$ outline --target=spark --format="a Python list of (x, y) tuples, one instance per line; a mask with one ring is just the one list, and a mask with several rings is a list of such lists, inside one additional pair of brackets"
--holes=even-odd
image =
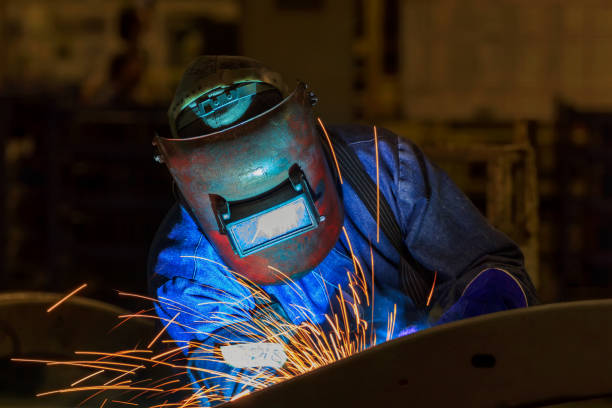
[[(125, 318), (117, 324), (111, 328), (108, 332), (109, 333), (113, 332), (115, 330), (119, 327), (121, 326), (131, 319), (135, 317), (136, 316), (131, 316), (133, 317), (129, 317)], [(136, 313), (135, 314), (135, 315), (139, 315), (150, 312), (154, 310), (154, 308), (149, 308), (151, 309), (144, 309)], [(120, 295), (122, 294), (120, 293), (119, 293)]]
[(387, 326), (387, 335), (386, 340), (388, 341), (392, 339), (394, 330), (396, 316), (397, 314), (397, 306), (395, 303), (393, 312), (389, 314)]
[(83, 289), (87, 286), (87, 283), (85, 283), (80, 286), (61, 299), (53, 305), (47, 309), (47, 313), (51, 312), (53, 310), (72, 296)]
[(155, 392), (160, 392), (164, 391), (163, 389), (155, 388), (136, 387), (124, 386), (105, 386), (96, 386), (80, 387), (65, 389), (55, 390), (36, 394), (37, 397), (54, 394), (72, 392), (87, 390), (141, 390)]
[(165, 382), (161, 384), (159, 384), (159, 387), (162, 387), (169, 384), (180, 382), (180, 380), (179, 379), (175, 379), (173, 380), (172, 380)]
[(181, 347), (179, 347), (175, 348), (152, 357), (151, 360), (153, 360), (153, 361), (165, 356), (173, 354), (173, 353), (182, 352), (183, 350), (184, 349), (189, 347), (189, 345)]
[(106, 371), (104, 370), (100, 370), (96, 372), (95, 372), (80, 379), (71, 384), (71, 388), (72, 387), (85, 381), (88, 379), (93, 377)]
[[(374, 287), (375, 283), (374, 278), (374, 262), (373, 249), (370, 241), (369, 245), (371, 264), (371, 292), (372, 290), (371, 299), (372, 304), (371, 307), (371, 321), (373, 325), (374, 319), (374, 308), (375, 294)], [(373, 344), (377, 343), (376, 342), (375, 337), (375, 330), (371, 330), (371, 334), (370, 341)]]
[(373, 127), (374, 133), (375, 148), (376, 174), (376, 223), (377, 227), (376, 234), (377, 244), (380, 239), (380, 227), (379, 229), (380, 221), (380, 194), (379, 171), (379, 162), (378, 141), (377, 130), (376, 126)]
[(138, 358), (133, 356), (129, 356), (129, 354), (140, 353), (153, 353), (153, 350), (126, 350), (113, 353), (109, 353), (93, 351), (75, 351), (74, 354), (77, 355), (96, 355), (103, 356), (99, 358), (111, 357), (115, 357)]
[(323, 131), (329, 145), (337, 170), (339, 178), (340, 183), (343, 184), (342, 176), (341, 173), (337, 158), (336, 157), (334, 149), (329, 136), (326, 129), (323, 124), (323, 123), (320, 118), (316, 118)]
[[(140, 366), (142, 367), (138, 367), (132, 370), (119, 375), (116, 377), (104, 383), (103, 385), (109, 385), (114, 382), (123, 377), (127, 375), (133, 374), (138, 368), (144, 368), (144, 366)], [(120, 385), (120, 383), (116, 383), (118, 384), (113, 384), (116, 385)]]
[(302, 289), (287, 275), (278, 269), (268, 264), (268, 268), (281, 275), (281, 280), (282, 280), (287, 283), (292, 290), (303, 300), (304, 300), (304, 298), (300, 292), (293, 287), (295, 286), (302, 291)]
[(149, 345), (146, 347), (150, 349), (151, 347), (157, 340), (167, 329), (175, 320), (180, 314), (180, 312), (178, 312), (164, 327), (149, 344)]
[(147, 296), (136, 294), (119, 291), (116, 293), (121, 296), (135, 297), (138, 298), (145, 300), (151, 301), (152, 302), (157, 303), (157, 299), (152, 298)]
[[(166, 365), (172, 367), (176, 367), (175, 365), (158, 361), (155, 360), (142, 357), (134, 356), (124, 356), (124, 357), (135, 360), (139, 361), (148, 362), (154, 362), (160, 364)], [(86, 354), (101, 355), (112, 357), (112, 356), (116, 356), (118, 355), (114, 353), (92, 352), (82, 352), (82, 354)], [(133, 366), (136, 368), (140, 368), (143, 366)]]
[(433, 295), (437, 277), (437, 270), (436, 272), (435, 270), (433, 283), (427, 300), (426, 306), (429, 306)]
[(102, 394), (105, 390), (100, 390), (98, 391), (93, 393), (89, 396), (77, 404), (77, 408), (82, 406), (83, 405), (88, 401), (91, 399), (92, 399), (98, 395)]
[(195, 259), (204, 260), (215, 264), (225, 269), (227, 269), (229, 268), (225, 265), (219, 262), (207, 258), (196, 256), (181, 255), (180, 257), (183, 258), (191, 258)]
[(237, 394), (230, 399), (230, 401), (233, 401), (238, 399), (251, 393), (249, 392), (251, 391), (247, 390), (242, 392), (238, 394)]
[[(84, 364), (93, 363), (90, 361), (72, 361), (68, 362), (62, 361), (52, 361), (47, 363), (49, 365), (63, 365), (68, 363), (71, 364)], [(103, 361), (105, 362), (100, 362), (100, 364), (106, 364), (111, 365), (124, 366), (133, 368), (137, 368), (140, 366), (134, 364), (126, 363), (115, 362), (107, 361)]]
[[(43, 363), (50, 366), (59, 365), (68, 365), (80, 367), (100, 369), (111, 371), (120, 372), (128, 372), (130, 371), (118, 368), (106, 367), (102, 366), (103, 364), (87, 361), (56, 361), (42, 360), (28, 359), (12, 358), (11, 361), (18, 362)], [(104, 364), (116, 365), (122, 363), (110, 362), (105, 362)]]
[(351, 242), (345, 227), (343, 225), (342, 229), (348, 244), (350, 253), (354, 268), (355, 271), (357, 271), (357, 267), (355, 254), (354, 254)]

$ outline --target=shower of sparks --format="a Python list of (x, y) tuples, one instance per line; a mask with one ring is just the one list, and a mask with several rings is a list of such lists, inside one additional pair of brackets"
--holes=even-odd
[[(138, 295), (124, 294), (130, 296), (152, 300), (169, 309), (177, 311), (172, 319), (161, 319), (155, 315), (139, 313), (120, 317), (124, 319), (139, 318), (151, 318), (159, 320), (166, 324), (151, 342), (151, 346), (171, 324), (180, 326), (187, 330), (198, 330), (183, 325), (175, 319), (182, 313), (195, 314), (195, 320), (202, 322), (211, 321), (220, 321), (239, 335), (248, 337), (252, 342), (280, 342), (280, 336), (288, 339), (284, 345), (287, 362), (273, 374), (262, 375), (257, 368), (246, 369), (245, 373), (234, 375), (194, 366), (188, 369), (200, 372), (202, 376), (224, 378), (231, 382), (251, 388), (235, 395), (232, 400), (246, 395), (253, 391), (267, 387), (362, 351), (375, 343), (375, 336), (367, 341), (369, 323), (358, 316), (357, 304), (368, 294), (362, 276), (351, 276), (347, 291), (353, 298), (353, 302), (346, 299), (340, 287), (335, 298), (336, 311), (324, 317), (331, 329), (326, 331), (304, 311), (305, 322), (298, 325), (283, 319), (275, 310), (258, 305), (259, 319), (248, 322), (236, 322), (231, 316), (215, 315), (201, 316), (197, 311), (169, 299), (153, 299)], [(222, 388), (195, 387), (186, 376), (189, 362), (219, 360), (223, 358), (217, 348), (195, 341), (161, 340), (165, 344), (171, 346), (170, 350), (156, 353), (151, 350), (124, 350), (112, 353), (77, 351), (78, 359), (70, 361), (33, 360), (17, 359), (13, 361), (39, 362), (49, 365), (66, 365), (89, 368), (96, 371), (73, 382), (69, 388), (39, 393), (38, 396), (74, 392), (91, 392), (106, 397), (99, 407), (112, 403), (128, 406), (135, 405), (143, 398), (160, 400), (180, 392), (190, 392), (190, 396), (177, 403), (155, 403), (145, 406), (161, 408), (182, 407), (195, 407), (204, 399), (213, 404), (225, 401)], [(181, 370), (174, 378), (169, 377), (133, 382), (134, 375), (153, 368), (158, 365)], [(251, 282), (234, 274), (235, 279), (250, 291), (254, 299), (269, 301), (269, 295)], [(95, 385), (75, 386), (99, 377), (102, 373), (116, 376), (110, 380)], [(396, 309), (389, 316), (387, 339), (392, 338)], [(243, 299), (226, 301), (233, 306), (241, 309)], [(355, 268), (356, 275), (364, 274), (356, 261)], [(120, 396), (109, 397), (107, 392), (121, 392)], [(232, 343), (231, 339), (219, 338), (220, 342)], [(289, 280), (295, 291), (300, 291), (298, 286)]]
[[(98, 397), (102, 401), (99, 407), (111, 404), (147, 406), (151, 408), (180, 408), (197, 407), (202, 399), (211, 404), (225, 402), (224, 389), (217, 386), (207, 387), (202, 384), (203, 379), (193, 382), (188, 375), (188, 370), (199, 372), (202, 377), (223, 379), (247, 389), (233, 396), (232, 400), (350, 356), (376, 344), (376, 335), (370, 322), (360, 316), (358, 305), (374, 303), (374, 290), (370, 294), (362, 266), (353, 251), (347, 234), (354, 270), (347, 273), (349, 283), (346, 288), (337, 286), (337, 294), (328, 293), (331, 310), (324, 320), (330, 329), (324, 330), (321, 324), (315, 323), (308, 310), (302, 310), (304, 323), (294, 324), (266, 305), (272, 299), (259, 286), (229, 270), (236, 281), (250, 292), (250, 296), (256, 301), (258, 318), (251, 321), (236, 321), (232, 316), (216, 313), (205, 315), (174, 300), (161, 297), (157, 299), (135, 294), (123, 293), (119, 294), (151, 301), (176, 313), (172, 319), (160, 318), (148, 309), (119, 317), (124, 321), (135, 318), (156, 319), (164, 325), (145, 349), (123, 350), (111, 353), (91, 351), (76, 351), (77, 359), (70, 361), (13, 359), (15, 361), (44, 363), (50, 366), (65, 365), (87, 368), (94, 371), (71, 383), (69, 388), (38, 393), (38, 396), (75, 392), (90, 392), (88, 399)], [(258, 367), (244, 369), (240, 374), (220, 372), (189, 364), (194, 362), (224, 361), (219, 348), (196, 341), (160, 340), (171, 349), (158, 352), (149, 349), (167, 330), (170, 325), (175, 325), (193, 333), (213, 337), (217, 343), (240, 344), (228, 338), (201, 332), (180, 322), (177, 317), (182, 314), (193, 315), (193, 321), (201, 323), (214, 322), (221, 324), (242, 338), (246, 337), (252, 342), (270, 342), (283, 343), (287, 361), (283, 366), (272, 373), (262, 374)], [(174, 374), (163, 378), (153, 375), (146, 380), (134, 381), (152, 371), (157, 365), (179, 370)], [(280, 270), (269, 267), (300, 296), (304, 295), (299, 286)], [(224, 303), (246, 313), (245, 299), (232, 299), (228, 293)], [(386, 340), (392, 339), (397, 311), (396, 307), (388, 316)], [(179, 402), (167, 402), (180, 393), (190, 394)], [(87, 381), (89, 385), (76, 387)], [(351, 299), (346, 298), (345, 293), (350, 294)]]
[(339, 164), (330, 138), (325, 127), (324, 127), (323, 123), (320, 118), (316, 118), (323, 131), (329, 145), (337, 170), (339, 178), (340, 183), (343, 184), (342, 176), (340, 170)]
[(47, 313), (52, 311), (71, 297), (83, 289), (87, 286), (87, 283), (85, 283), (80, 286), (61, 299), (53, 305), (47, 309)]
[[(197, 407), (202, 399), (211, 404), (225, 402), (224, 389), (218, 386), (207, 387), (202, 384), (204, 379), (193, 382), (188, 375), (188, 370), (199, 372), (201, 377), (224, 379), (243, 388), (232, 400), (350, 356), (376, 344), (376, 336), (370, 322), (360, 316), (358, 304), (370, 304), (370, 294), (361, 263), (352, 252), (354, 271), (347, 271), (348, 287), (334, 287), (335, 293), (328, 292), (331, 310), (324, 318), (327, 329), (315, 322), (309, 311), (301, 310), (305, 321), (296, 325), (265, 304), (272, 298), (254, 283), (229, 270), (236, 281), (248, 290), (257, 304), (257, 318), (250, 321), (236, 321), (232, 316), (214, 312), (205, 315), (174, 300), (161, 297), (157, 299), (135, 294), (123, 293), (119, 294), (151, 301), (175, 313), (172, 319), (161, 318), (147, 309), (136, 313), (119, 316), (123, 321), (135, 318), (156, 319), (164, 325), (149, 344), (150, 348), (172, 324), (196, 334), (214, 337), (216, 343), (241, 344), (228, 338), (201, 332), (180, 322), (179, 315), (190, 314), (197, 323), (215, 322), (221, 324), (242, 338), (247, 337), (251, 343), (282, 342), (287, 359), (284, 365), (272, 373), (262, 374), (259, 367), (245, 368), (239, 375), (213, 370), (189, 363), (224, 360), (219, 348), (197, 341), (160, 340), (171, 349), (158, 352), (148, 349), (133, 349), (114, 352), (76, 351), (76, 359), (68, 361), (16, 359), (12, 361), (44, 363), (49, 366), (73, 366), (89, 369), (93, 372), (73, 381), (69, 388), (42, 392), (38, 396), (76, 392), (89, 392), (88, 400), (94, 397), (100, 398), (99, 407), (111, 404), (147, 406), (151, 408), (180, 408)], [(269, 267), (300, 296), (305, 296), (300, 287), (279, 269)], [(161, 378), (150, 373), (157, 365), (179, 370), (175, 374)], [(388, 316), (386, 339), (392, 339), (397, 311), (395, 308)], [(228, 293), (226, 304), (246, 313), (245, 299), (232, 299)], [(180, 393), (190, 394), (178, 403), (167, 401)], [(135, 381), (145, 376), (152, 378)]]

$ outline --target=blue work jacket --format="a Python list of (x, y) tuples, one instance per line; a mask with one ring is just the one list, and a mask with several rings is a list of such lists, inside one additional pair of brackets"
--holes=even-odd
[[(483, 270), (495, 267), (507, 272), (521, 288), (527, 305), (536, 301), (535, 291), (524, 269), (522, 253), (510, 239), (491, 226), (446, 174), (428, 160), (414, 144), (388, 131), (378, 129), (380, 192), (388, 202), (401, 228), (405, 244), (415, 259), (428, 270), (438, 272), (431, 302), (444, 310), (457, 301), (470, 282)], [(244, 287), (238, 284), (187, 211), (177, 203), (170, 211), (162, 223), (152, 245), (149, 264), (149, 283), (151, 295), (163, 301), (156, 305), (157, 314), (166, 322), (176, 318), (166, 331), (176, 341), (197, 341), (212, 345), (225, 335), (239, 341), (249, 341), (227, 331), (225, 321), (201, 317), (223, 314), (241, 322), (254, 318), (244, 310), (255, 309), (255, 302)], [(379, 342), (387, 338), (387, 325), (389, 314), (396, 310), (394, 335), (411, 328), (416, 329), (427, 325), (427, 317), (401, 289), (399, 270), (400, 256), (381, 230), (378, 243), (376, 223), (351, 185), (345, 181), (339, 188), (345, 211), (344, 226), (347, 234), (341, 233), (336, 245), (320, 265), (293, 283), (263, 287), (286, 317), (296, 325), (307, 319), (317, 323), (324, 323), (326, 313), (330, 313), (330, 294), (337, 294), (338, 287), (347, 288), (347, 270), (354, 270), (348, 241), (362, 268), (369, 288), (374, 290), (374, 308), (363, 311), (365, 316), (374, 316), (371, 325)], [(372, 179), (376, 180), (375, 150), (373, 128), (356, 125), (329, 127), (330, 134), (343, 139), (354, 150)], [(221, 378), (207, 380), (202, 372), (192, 371), (191, 375), (196, 387), (224, 386), (227, 397), (240, 393), (243, 387), (227, 383)], [(194, 359), (191, 365), (235, 374), (239, 370), (221, 362), (213, 362)], [(178, 313), (174, 303), (196, 310), (198, 313)], [(231, 307), (230, 299), (240, 300), (240, 310)], [(374, 279), (372, 283), (372, 265), (374, 265)], [(203, 397), (202, 405), (208, 404)]]

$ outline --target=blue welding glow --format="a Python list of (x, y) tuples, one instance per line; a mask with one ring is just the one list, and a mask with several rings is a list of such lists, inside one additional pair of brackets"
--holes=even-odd
[(428, 327), (426, 326), (428, 325), (420, 324), (416, 324), (408, 326), (399, 332), (394, 338), (401, 337), (415, 333)]
[(229, 231), (232, 235), (241, 253), (245, 253), (253, 252), (307, 231), (315, 227), (316, 223), (313, 215), (308, 209), (304, 196), (299, 196), (292, 200), (266, 212), (256, 214), (252, 216), (239, 221), (228, 226)]

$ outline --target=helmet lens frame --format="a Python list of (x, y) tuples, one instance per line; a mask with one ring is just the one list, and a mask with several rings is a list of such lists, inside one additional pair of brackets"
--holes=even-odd
[(227, 234), (235, 253), (242, 258), (317, 228), (324, 218), (319, 213), (315, 205), (310, 187), (307, 182), (303, 173), (295, 164), (289, 171), (289, 178), (278, 186), (263, 194), (251, 199), (234, 202), (228, 202), (218, 195), (216, 199), (215, 211), (221, 232)]

